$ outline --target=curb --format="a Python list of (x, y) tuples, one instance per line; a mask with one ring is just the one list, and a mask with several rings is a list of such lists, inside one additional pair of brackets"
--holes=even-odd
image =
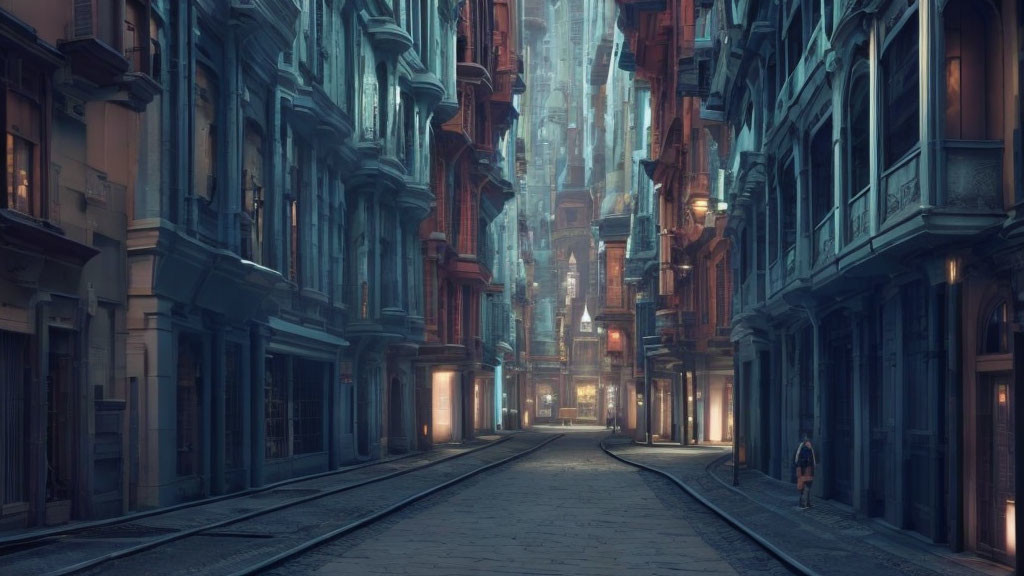
[(661, 475), (674, 483), (690, 496), (702, 504), (744, 534), (753, 540), (790, 569), (805, 576), (822, 576), (773, 544), (742, 522), (723, 510), (701, 495), (673, 474), (657, 468), (631, 460), (616, 454), (607, 448), (603, 439), (600, 443), (601, 449), (612, 458), (631, 466)]

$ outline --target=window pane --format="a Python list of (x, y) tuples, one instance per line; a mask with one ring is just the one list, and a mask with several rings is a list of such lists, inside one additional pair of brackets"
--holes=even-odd
[(850, 133), (852, 185), (848, 198), (852, 198), (868, 187), (870, 175), (869, 157), (870, 153), (870, 135), (869, 94), (868, 78), (866, 74), (860, 74), (855, 79), (850, 103), (851, 115), (851, 129)]
[(194, 194), (211, 201), (214, 192), (217, 150), (216, 135), (217, 95), (215, 82), (204, 66), (197, 66), (195, 81), (195, 114), (194, 119), (195, 125), (194, 160), (195, 164), (194, 181)]
[(918, 116), (919, 102), (919, 69), (918, 26), (916, 18), (912, 16), (886, 50), (883, 60), (885, 83), (885, 98), (884, 102), (885, 118), (885, 168), (890, 167), (903, 156), (919, 141), (919, 120)]
[(26, 214), (32, 214), (33, 199), (32, 195), (34, 187), (32, 167), (32, 160), (33, 146), (28, 141), (7, 133), (7, 168), (8, 180), (7, 184), (9, 208)]

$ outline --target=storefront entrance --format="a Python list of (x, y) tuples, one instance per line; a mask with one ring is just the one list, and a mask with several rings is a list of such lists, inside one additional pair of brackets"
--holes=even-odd
[(577, 409), (576, 416), (577, 420), (582, 421), (593, 422), (597, 420), (597, 389), (596, 384), (590, 383), (585, 384), (577, 384), (576, 389), (576, 405)]
[(672, 384), (670, 380), (652, 379), (651, 433), (655, 442), (663, 442), (674, 441), (673, 432), (673, 401)]
[(452, 388), (455, 373), (451, 371), (433, 372), (432, 381), (432, 441), (434, 444), (452, 442), (452, 402), (451, 398)]

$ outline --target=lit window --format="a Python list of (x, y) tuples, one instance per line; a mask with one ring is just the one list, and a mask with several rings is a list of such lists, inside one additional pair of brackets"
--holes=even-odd
[(622, 334), (620, 330), (616, 329), (611, 329), (608, 331), (607, 350), (609, 352), (622, 352), (623, 350)]
[(32, 194), (34, 185), (33, 178), (32, 156), (33, 148), (32, 144), (26, 140), (8, 133), (7, 138), (7, 172), (8, 208), (27, 214), (31, 214), (33, 202)]

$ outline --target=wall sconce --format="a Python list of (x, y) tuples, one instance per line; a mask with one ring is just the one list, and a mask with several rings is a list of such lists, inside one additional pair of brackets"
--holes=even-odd
[(947, 284), (958, 284), (962, 278), (962, 262), (960, 258), (956, 256), (948, 256), (946, 264)]
[(706, 214), (708, 210), (709, 205), (707, 199), (702, 198), (693, 200), (692, 204), (692, 208), (695, 215), (698, 219), (703, 218)]

